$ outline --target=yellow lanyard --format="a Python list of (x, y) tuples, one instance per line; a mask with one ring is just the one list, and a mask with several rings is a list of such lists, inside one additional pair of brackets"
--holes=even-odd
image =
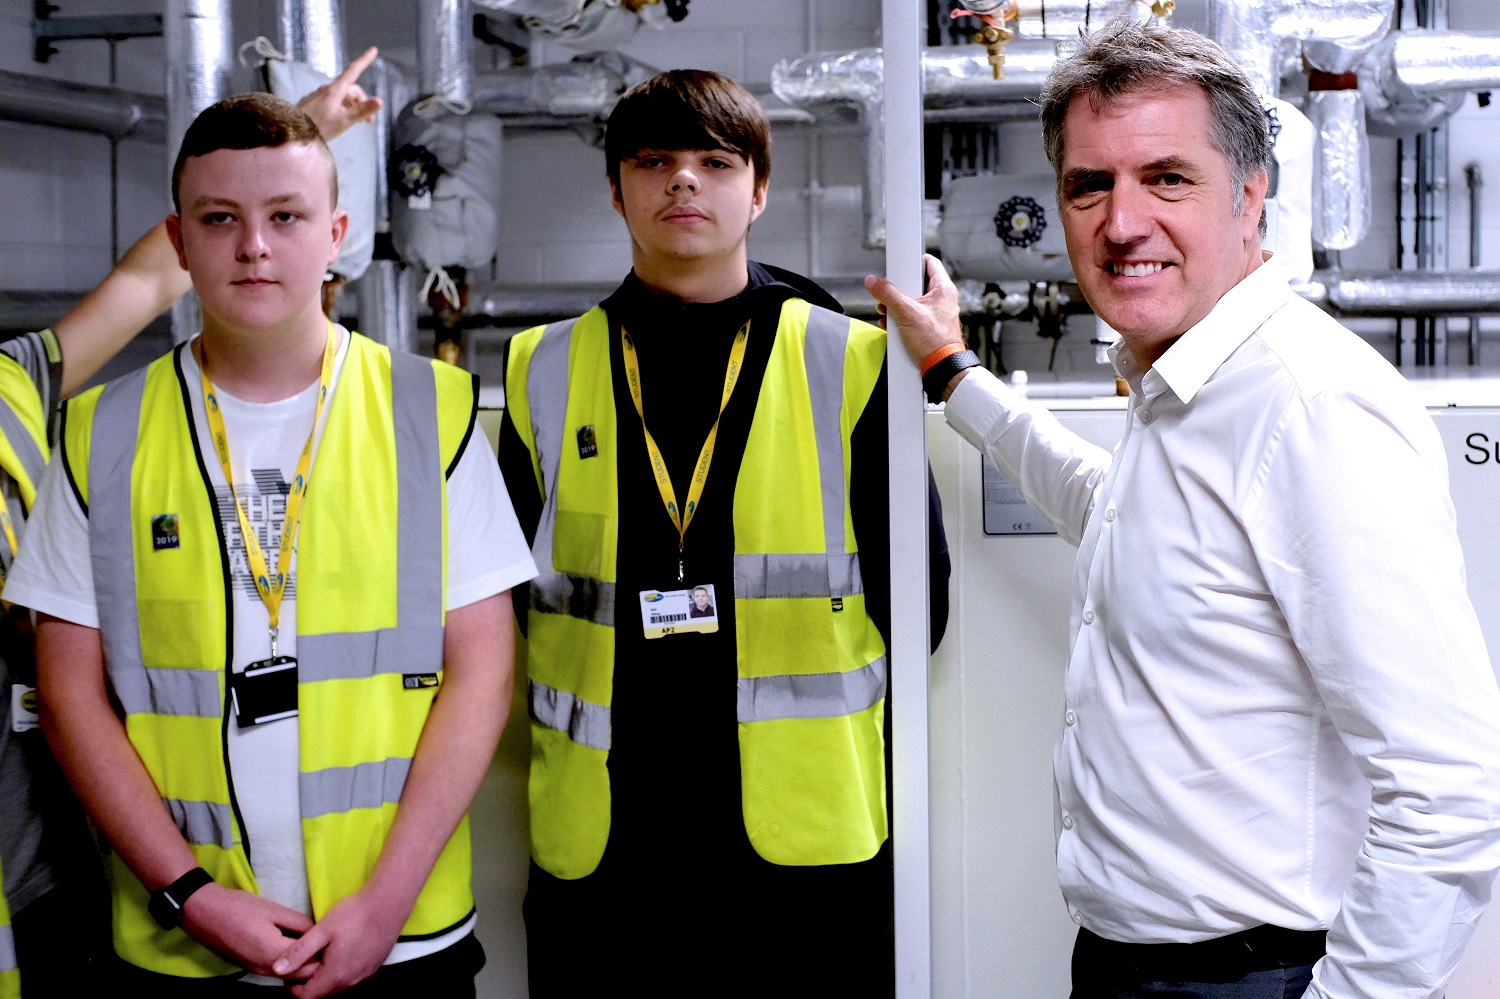
[(268, 610), (271, 657), (276, 658), (280, 607), (284, 595), (310, 469), (316, 430), (329, 392), (338, 342), (337, 332), (329, 322), (312, 428), (302, 450), (288, 494), (276, 572), (273, 577), (250, 519), (235, 490), (226, 429), (214, 388), (203, 363), (201, 337), (199, 347), (199, 359), (204, 404), (215, 450), (236, 509), (243, 539), (259, 596)]
[(631, 396), (636, 410), (640, 417), (654, 476), (668, 515), (679, 534), (679, 563), (678, 582), (683, 582), (684, 570), (682, 555), (685, 545), (685, 534), (699, 504), (713, 456), (719, 423), (742, 370), (750, 326), (748, 320), (736, 333), (727, 366), (719, 411), (700, 452), (690, 483), (685, 505), (679, 510), (674, 489), (663, 458), (645, 422), (641, 393), (639, 364), (632, 339), (622, 326), (621, 331), (624, 364)]
[[(8, 575), (8, 569), (13, 563), (18, 551), (18, 543), (14, 528), (13, 520), (9, 513), (8, 502), (4, 496), (0, 494), (0, 527), (2, 527), (9, 554), (9, 560), (5, 567), (0, 568), (0, 581)], [(4, 606), (8, 609), (10, 605), (6, 602)]]
[(3, 531), (10, 557), (13, 561), (18, 551), (18, 543), (13, 522), (8, 509), (8, 503), (3, 496), (0, 496), (0, 527), (3, 527)]

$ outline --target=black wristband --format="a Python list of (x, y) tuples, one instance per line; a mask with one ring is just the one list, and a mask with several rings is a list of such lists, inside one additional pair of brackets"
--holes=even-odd
[(166, 930), (174, 929), (182, 923), (185, 903), (192, 894), (214, 880), (201, 866), (189, 871), (167, 886), (151, 893), (148, 902), (148, 911), (160, 926)]
[(955, 375), (967, 368), (981, 366), (981, 361), (972, 350), (962, 350), (946, 357), (935, 364), (922, 378), (923, 389), (929, 402), (939, 404), (943, 402), (943, 392)]

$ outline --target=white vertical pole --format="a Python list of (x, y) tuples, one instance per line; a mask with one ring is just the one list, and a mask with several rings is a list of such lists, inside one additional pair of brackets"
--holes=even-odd
[[(931, 992), (930, 846), (928, 792), (928, 705), (927, 672), (929, 639), (926, 469), (924, 415), (918, 370), (892, 330), (888, 353), (892, 619), (890, 648), (893, 756), (893, 847), (894, 851), (897, 994), (900, 999), (929, 999)], [(884, 108), (883, 112), (886, 238), (886, 276), (909, 295), (922, 292), (922, 49), (924, 5), (912, 0), (883, 0)]]

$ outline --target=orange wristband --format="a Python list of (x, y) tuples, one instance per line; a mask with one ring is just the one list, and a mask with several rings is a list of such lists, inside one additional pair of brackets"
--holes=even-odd
[(940, 347), (928, 355), (921, 363), (919, 367), (921, 376), (925, 377), (928, 372), (945, 358), (966, 349), (962, 342), (953, 342)]

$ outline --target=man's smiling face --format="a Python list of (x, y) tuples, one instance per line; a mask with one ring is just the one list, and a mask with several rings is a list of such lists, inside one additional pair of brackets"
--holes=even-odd
[(1139, 362), (1150, 365), (1173, 341), (1205, 317), (1222, 296), (1261, 262), (1258, 225), (1266, 190), (1266, 172), (1254, 171), (1236, 186), (1227, 159), (1210, 141), (1209, 101), (1203, 89), (1191, 84), (1127, 94), (1096, 109), (1086, 97), (1074, 97), (1064, 118), (1059, 200), (1069, 255), (1084, 295), (1095, 312), (1122, 335)]

